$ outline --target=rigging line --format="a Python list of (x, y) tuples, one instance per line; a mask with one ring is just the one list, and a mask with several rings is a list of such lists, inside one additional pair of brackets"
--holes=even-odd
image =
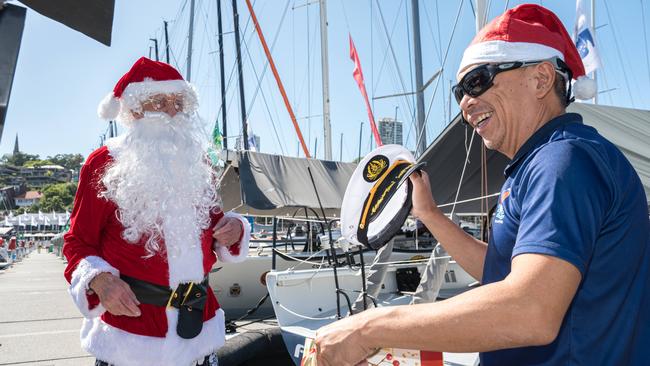
[(642, 23), (644, 39), (644, 44), (646, 63), (648, 74), (648, 82), (650, 82), (650, 58), (648, 53), (648, 49), (647, 30), (645, 16), (645, 11), (644, 7), (643, 0), (640, 0), (641, 11)]
[[(404, 122), (409, 121), (411, 122), (407, 124), (408, 130), (406, 140), (407, 142), (409, 140), (411, 132), (415, 127), (415, 115), (414, 108), (410, 104), (407, 94), (402, 97), (397, 99), (400, 107), (402, 117)], [(375, 89), (379, 87), (379, 81), (383, 72), (388, 57), (388, 53), (391, 49), (387, 46), (386, 49), (379, 72), (377, 76)], [(390, 34), (391, 40), (395, 31), (399, 17), (396, 17), (393, 23)], [(400, 85), (399, 85), (394, 73), (391, 73), (392, 80), (394, 89), (399, 89)], [(402, 0), (395, 14), (399, 14), (403, 5), (406, 3)], [(401, 86), (404, 90), (405, 88), (404, 84), (402, 80)], [(406, 116), (404, 112), (408, 112), (411, 116)], [(386, 29), (385, 22), (384, 23), (384, 29)], [(376, 93), (373, 90), (373, 95)], [(379, 28), (378, 23), (377, 26)]]
[(504, 12), (508, 10), (509, 2), (509, 0), (506, 0), (505, 3)]
[(472, 0), (470, 0), (469, 2), (472, 12), (474, 20), (476, 17), (476, 13)]
[(627, 73), (625, 69), (625, 64), (624, 64), (620, 49), (617, 35), (615, 29), (615, 25), (612, 21), (610, 12), (606, 1), (603, 2), (605, 6), (608, 19), (609, 23), (611, 26), (610, 28), (614, 37), (617, 54), (619, 59), (626, 84), (627, 89), (633, 108), (635, 105), (634, 100), (631, 92), (630, 85), (628, 81)]
[[(261, 92), (262, 98), (265, 106), (278, 143), (283, 155), (285, 155), (284, 147), (278, 134), (276, 126), (270, 111), (268, 105), (264, 92), (261, 88), (261, 86), (263, 75), (260, 77), (257, 73), (252, 57), (251, 57), (248, 45), (244, 42), (244, 48), (248, 57), (254, 74), (256, 78), (258, 83), (258, 87), (256, 89), (255, 96), (257, 96), (258, 92)], [(249, 110), (246, 114), (246, 120), (248, 120), (251, 111), (254, 103), (254, 98), (249, 105)]]
[[(440, 63), (442, 66), (442, 55), (441, 42), (435, 42), (435, 38), (433, 32), (430, 19), (430, 15), (425, 1), (423, 4), (427, 21), (434, 45), (434, 52), (435, 50), (437, 55)], [(442, 95), (443, 103), (443, 121), (447, 115), (447, 108), (446, 95), (444, 94)], [(439, 19), (437, 1), (435, 2), (436, 6), (437, 27), (438, 33), (438, 39), (441, 39), (440, 34)], [(444, 72), (445, 70), (441, 68), (441, 73), (438, 77), (444, 78), (445, 76)], [(435, 48), (438, 46), (439, 50)]]
[(470, 141), (469, 148), (466, 153), (466, 157), (465, 160), (459, 181), (456, 193), (452, 207), (450, 215), (451, 216), (453, 221), (453, 217), (458, 199), (459, 194), (462, 184), (466, 169), (467, 164), (469, 160), (470, 152), (471, 154), (471, 149), (476, 132), (475, 130), (472, 130), (472, 135)]
[(487, 24), (487, 20), (489, 16), (489, 12), (491, 7), (492, 0), (488, 0), (487, 2), (487, 6), (486, 7), (485, 12), (483, 15), (482, 23), (480, 24)]
[[(391, 37), (388, 32), (388, 28), (387, 28), (381, 7), (378, 0), (376, 0), (377, 7), (380, 15), (380, 19), (386, 36), (389, 48), (390, 49), (395, 68), (399, 77), (400, 83), (402, 88), (402, 92), (407, 93), (405, 85), (399, 64), (396, 57), (392, 44)], [(410, 103), (408, 96), (404, 96), (408, 106), (409, 110), (413, 108)], [(396, 21), (398, 17), (396, 14)]]
[[(448, 58), (450, 47), (454, 37), (458, 22), (461, 12), (464, 0), (461, 0), (454, 23), (446, 51), (443, 60), (442, 67), (444, 71), (447, 58)], [(440, 81), (443, 78), (437, 77), (436, 83), (431, 100), (429, 106), (425, 115), (425, 122), (423, 127), (426, 127), (428, 118), (437, 92)], [(421, 141), (417, 140), (416, 145)], [(419, 136), (422, 137), (422, 135), (420, 132)]]
[(439, 208), (451, 206), (458, 204), (461, 204), (475, 201), (487, 199), (498, 196), (500, 195), (500, 191), (495, 193), (489, 194), (478, 197), (467, 199), (464, 200), (451, 202), (443, 204), (437, 205)]
[[(266, 60), (262, 71), (258, 79), (258, 83), (252, 98), (247, 112), (246, 113), (246, 118), (247, 120), (251, 112), (257, 96), (260, 90), (261, 86), (261, 80), (264, 79), (266, 72), (268, 69), (269, 64), (268, 60)], [(272, 53), (274, 49), (289, 7), (291, 0), (288, 0), (286, 4), (285, 8), (280, 21), (277, 27), (275, 35), (273, 40), (271, 44), (270, 51)], [(251, 64), (254, 69), (253, 60), (247, 48), (247, 53), (249, 57)]]
[(346, 28), (349, 34), (351, 33), (348, 18), (347, 13), (343, 0), (339, 0), (339, 2), (343, 10), (344, 18), (346, 26)]
[[(236, 60), (233, 60), (233, 62), (226, 86), (226, 92), (230, 91), (230, 88), (233, 82), (236, 68)], [(249, 25), (250, 25), (251, 17), (249, 16), (244, 27), (243, 35), (240, 40), (241, 44), (245, 43), (244, 42), (245, 35)], [(247, 42), (250, 42), (255, 34), (254, 32), (251, 32)], [(224, 106), (220, 106), (217, 113), (220, 114), (223, 107)], [(241, 124), (238, 124), (240, 133), (241, 135)], [(254, 0), (252, 5), (254, 6), (257, 0)], [(230, 110), (229, 106), (226, 111)]]
[[(452, 31), (445, 54), (442, 66), (443, 70), (447, 59), (452, 41), (456, 30), (459, 18), (461, 13), (462, 7), (464, 0), (461, 0), (453, 27)], [(437, 77), (436, 83), (427, 111), (425, 114), (425, 122), (422, 128), (426, 128), (428, 118), (430, 114), (431, 108), (436, 95), (441, 78)], [(417, 136), (419, 136), (416, 142), (416, 147), (420, 143), (420, 139), (421, 139), (423, 135), (420, 130)]]

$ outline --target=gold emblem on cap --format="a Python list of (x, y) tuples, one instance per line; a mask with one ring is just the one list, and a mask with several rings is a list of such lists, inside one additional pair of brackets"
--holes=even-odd
[(387, 165), (387, 161), (383, 159), (378, 159), (376, 160), (371, 160), (368, 164), (366, 170), (366, 178), (371, 181), (376, 180), (386, 169)]

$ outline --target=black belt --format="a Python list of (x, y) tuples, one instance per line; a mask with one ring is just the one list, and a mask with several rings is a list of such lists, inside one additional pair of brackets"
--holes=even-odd
[(181, 283), (176, 289), (151, 283), (124, 275), (120, 275), (120, 278), (128, 284), (136, 296), (139, 302), (159, 306), (173, 307), (179, 309), (179, 314), (177, 328), (177, 333), (181, 338), (188, 339), (194, 338), (201, 332), (203, 324), (203, 312), (209, 288), (207, 275), (201, 283)]

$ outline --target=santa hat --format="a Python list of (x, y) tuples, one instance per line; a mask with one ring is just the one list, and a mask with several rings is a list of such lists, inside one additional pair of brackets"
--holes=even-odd
[(162, 62), (154, 61), (141, 56), (134, 64), (128, 72), (118, 81), (113, 90), (100, 103), (98, 107), (98, 114), (100, 118), (107, 120), (116, 119), (127, 120), (131, 118), (131, 111), (138, 111), (141, 107), (141, 102), (156, 94), (169, 94), (173, 93), (184, 94), (184, 113), (191, 113), (196, 110), (197, 100), (197, 95), (192, 85), (184, 80), (180, 73), (170, 65)]
[(486, 25), (475, 37), (470, 45), (465, 51), (457, 75), (461, 75), (468, 67), (478, 64), (523, 61), (537, 61), (558, 57), (564, 61), (570, 70), (574, 79), (573, 90), (575, 97), (579, 99), (590, 99), (594, 97), (597, 91), (595, 80), (586, 77), (584, 66), (575, 45), (561, 22), (553, 12), (541, 6), (533, 4), (523, 4), (509, 10)]

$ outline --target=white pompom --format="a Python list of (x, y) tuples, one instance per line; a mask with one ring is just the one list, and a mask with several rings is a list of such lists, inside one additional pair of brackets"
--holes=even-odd
[(118, 115), (120, 111), (120, 101), (114, 96), (112, 92), (103, 98), (98, 107), (97, 112), (99, 117), (105, 120), (111, 120), (115, 119)]
[(597, 92), (597, 84), (595, 80), (584, 76), (580, 76), (573, 84), (573, 93), (576, 99), (585, 100), (591, 99), (595, 97)]

